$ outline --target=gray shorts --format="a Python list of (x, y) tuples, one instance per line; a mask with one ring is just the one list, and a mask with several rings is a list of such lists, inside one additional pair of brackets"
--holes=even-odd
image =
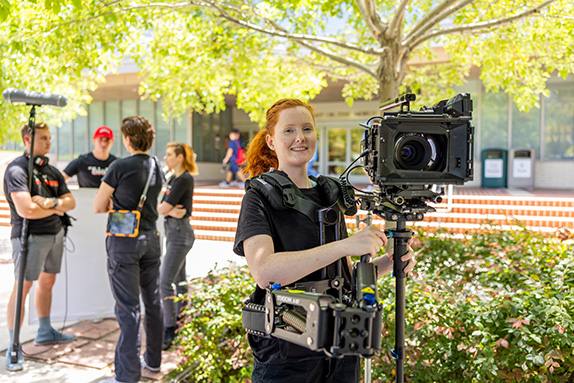
[[(52, 274), (56, 274), (60, 272), (63, 253), (63, 245), (64, 231), (63, 229), (54, 235), (38, 235), (30, 234), (28, 238), (28, 248), (25, 275), (24, 278), (27, 281), (34, 281), (38, 279), (41, 272)], [(18, 280), (21, 261), (21, 243), (20, 238), (11, 238), (13, 251), (12, 254), (14, 264), (15, 280)]]

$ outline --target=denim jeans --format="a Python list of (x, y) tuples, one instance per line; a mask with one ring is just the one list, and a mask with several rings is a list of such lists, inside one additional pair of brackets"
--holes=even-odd
[(187, 287), (178, 285), (182, 282), (186, 281), (186, 257), (196, 239), (188, 218), (176, 219), (168, 216), (165, 220), (166, 248), (166, 253), (162, 261), (161, 274), (161, 292), (164, 315), (164, 328), (176, 326), (177, 321), (177, 317), (181, 309), (181, 305), (175, 302), (174, 298), (181, 294), (187, 292)]
[(115, 313), (120, 329), (120, 335), (115, 352), (115, 371), (117, 380), (124, 382), (138, 382), (141, 377), (140, 353), (141, 347), (140, 329), (141, 325), (140, 306), (140, 291), (145, 308), (144, 329), (146, 333), (146, 351), (145, 360), (149, 366), (156, 367), (161, 366), (161, 357), (163, 338), (163, 326), (161, 300), (159, 288), (159, 273), (161, 252), (159, 234), (156, 230), (140, 232), (139, 236), (132, 238), (107, 236), (106, 243), (108, 258), (108, 271), (112, 292), (115, 299)]

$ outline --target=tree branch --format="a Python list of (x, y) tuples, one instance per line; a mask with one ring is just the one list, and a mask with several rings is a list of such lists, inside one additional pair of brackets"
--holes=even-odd
[(423, 27), (427, 24), (429, 20), (435, 17), (441, 13), (446, 9), (452, 5), (456, 0), (444, 0), (434, 8), (426, 15), (417, 22), (405, 36), (405, 40), (411, 39), (411, 36), (417, 33)]
[(379, 37), (383, 34), (388, 26), (381, 20), (376, 11), (376, 3), (372, 0), (354, 0), (363, 18), (375, 36)]
[[(442, 5), (446, 5), (438, 13), (434, 10), (417, 24), (416, 31), (411, 30), (403, 42), (403, 45), (411, 45), (412, 41), (416, 41), (427, 31), (437, 25), (448, 17), (477, 0), (465, 0), (451, 7), (450, 4), (445, 4), (450, 1), (446, 0)], [(410, 47), (413, 48), (419, 44), (415, 44)]]
[[(219, 5), (220, 2), (215, 1), (203, 2), (207, 6), (218, 11), (222, 17), (231, 22), (244, 28), (250, 29), (270, 36), (279, 37), (298, 42), (315, 42), (328, 44), (337, 46), (341, 48), (358, 52), (370, 55), (380, 55), (383, 51), (383, 49), (364, 49), (356, 45), (346, 43), (332, 38), (301, 34), (294, 33), (290, 33), (285, 30), (270, 30), (249, 22), (234, 17), (227, 12), (224, 8)], [(257, 15), (269, 24), (278, 25), (267, 18)]]
[(395, 11), (395, 15), (387, 31), (387, 36), (389, 39), (393, 39), (397, 38), (401, 36), (402, 27), (406, 8), (411, 0), (402, 0), (400, 4), (397, 7)]
[(425, 41), (442, 35), (458, 33), (476, 33), (490, 28), (512, 23), (518, 20), (526, 18), (555, 2), (557, 0), (548, 0), (537, 6), (509, 17), (497, 19), (485, 22), (481, 22), (435, 31), (421, 37), (418, 40), (411, 44), (413, 48)]
[[(376, 72), (367, 66), (359, 62), (341, 56), (336, 53), (326, 49), (317, 47), (313, 45), (309, 44), (305, 41), (299, 40), (294, 40), (294, 42), (302, 47), (306, 48), (322, 56), (327, 57), (334, 61), (353, 67), (362, 71), (376, 79)], [(269, 20), (273, 27), (281, 31), (282, 31), (282, 27), (273, 22)]]

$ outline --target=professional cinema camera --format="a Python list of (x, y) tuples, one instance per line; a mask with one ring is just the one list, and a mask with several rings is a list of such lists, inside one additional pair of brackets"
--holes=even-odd
[(415, 94), (407, 94), (380, 105), (383, 111), (400, 106), (400, 112), (386, 112), (381, 116), (372, 117), (362, 126), (366, 129), (362, 143), (362, 166), (368, 174), (372, 183), (378, 187), (378, 192), (361, 197), (362, 208), (373, 212), (389, 221), (421, 221), (424, 217), (424, 213), (435, 210), (427, 202), (440, 203), (442, 191), (435, 189), (437, 185), (460, 184), (473, 179), (473, 147), (474, 129), (471, 125), (472, 100), (468, 94), (462, 93), (450, 99), (438, 102), (432, 107), (424, 107), (419, 111), (410, 111), (410, 102), (415, 100)]
[[(424, 107), (419, 111), (410, 111), (410, 102), (415, 100), (415, 94), (406, 94), (380, 105), (383, 115), (370, 118), (366, 123), (361, 125), (365, 130), (362, 142), (362, 153), (342, 174), (338, 183), (342, 197), (327, 209), (310, 205), (287, 178), (272, 172), (252, 181), (248, 187), (258, 187), (276, 209), (295, 208), (320, 225), (321, 243), (324, 243), (326, 227), (335, 226), (338, 230), (345, 225), (344, 215), (355, 215), (357, 201), (362, 209), (380, 216), (387, 221), (397, 221), (396, 229), (386, 231), (387, 236), (394, 239), (394, 254), (403, 255), (408, 252), (408, 242), (413, 233), (405, 227), (407, 221), (422, 221), (425, 213), (436, 210), (428, 202), (439, 203), (443, 192), (438, 185), (461, 184), (472, 179), (473, 173), (472, 159), (474, 129), (471, 125), (472, 102), (469, 95), (462, 93), (448, 100), (440, 101), (432, 107)], [(335, 358), (351, 355), (367, 358), (365, 365), (365, 382), (370, 382), (370, 359), (381, 346), (382, 307), (377, 294), (377, 273), (374, 264), (368, 262), (368, 256), (362, 256), (353, 269), (351, 291), (343, 291), (342, 260), (337, 261), (336, 277), (327, 278), (324, 271), (322, 281), (300, 283), (287, 287), (273, 285), (266, 288), (264, 304), (247, 303), (243, 309), (242, 322), (248, 333), (259, 336), (274, 336)], [(395, 349), (391, 351), (397, 362), (396, 381), (403, 383), (405, 290), (405, 263), (396, 257), (393, 272), (396, 279), (396, 308)], [(363, 168), (375, 186), (375, 192), (364, 192), (350, 185), (348, 179), (349, 173), (356, 168)], [(400, 112), (385, 112), (396, 107), (401, 107)], [(353, 189), (359, 190), (356, 201)]]

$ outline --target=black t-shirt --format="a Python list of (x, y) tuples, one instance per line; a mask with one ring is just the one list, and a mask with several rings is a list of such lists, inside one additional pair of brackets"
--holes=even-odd
[[(194, 180), (192, 175), (186, 171), (179, 176), (170, 178), (167, 185), (165, 194), (163, 197), (162, 202), (166, 202), (174, 206), (182, 204), (186, 211), (186, 215), (181, 219), (189, 219), (192, 211), (194, 184)], [(174, 217), (165, 217), (169, 219)]]
[[(11, 196), (12, 192), (28, 191), (28, 158), (24, 155), (17, 158), (7, 166), (4, 178), (4, 192), (10, 208), (11, 214), (11, 238), (16, 238), (21, 236), (22, 226), (23, 219), (18, 214)], [(31, 196), (40, 195), (44, 197), (50, 198), (54, 196), (59, 197), (69, 192), (64, 179), (59, 170), (49, 164), (43, 167), (35, 167), (39, 172), (38, 176), (33, 179)], [(45, 218), (29, 220), (29, 234), (44, 235), (58, 233), (62, 228), (61, 217), (55, 214)], [(46, 184), (52, 192), (50, 195), (37, 177), (44, 178)]]
[(117, 159), (116, 157), (110, 154), (107, 160), (103, 161), (97, 159), (91, 152), (86, 154), (81, 155), (77, 158), (69, 163), (64, 170), (64, 173), (71, 177), (77, 175), (79, 187), (95, 188), (99, 188), (102, 179), (105, 175), (111, 163)]
[[(320, 246), (320, 227), (318, 223), (314, 223), (304, 214), (293, 209), (281, 210), (276, 210), (272, 208), (267, 200), (257, 190), (249, 189), (246, 193), (242, 202), (233, 251), (240, 256), (244, 256), (243, 242), (250, 237), (263, 234), (271, 236), (273, 240), (275, 252), (296, 251), (305, 250)], [(325, 354), (321, 352), (314, 352), (303, 347), (272, 337), (260, 337), (252, 335), (248, 335), (249, 342), (254, 354), (258, 361), (266, 363), (281, 363), (304, 359), (324, 358)], [(310, 189), (300, 189), (305, 197), (322, 206), (327, 205), (323, 202), (326, 197), (320, 187), (316, 186)], [(251, 296), (252, 301), (259, 304), (263, 304), (265, 292), (257, 285), (256, 290)], [(343, 265), (343, 274), (346, 288), (350, 288), (350, 272), (345, 259), (342, 259)], [(321, 270), (317, 270), (297, 282), (316, 281), (321, 280)], [(326, 243), (335, 241), (335, 226), (325, 228)], [(336, 262), (327, 267), (327, 278), (333, 278), (336, 274)], [(345, 225), (342, 225), (339, 238), (344, 238), (348, 236)]]
[[(102, 181), (115, 189), (112, 197), (115, 210), (136, 210), (138, 205), (150, 171), (150, 156), (146, 154), (136, 154), (126, 158), (118, 159), (112, 163)], [(155, 168), (147, 194), (147, 198), (141, 212), (141, 217), (139, 231), (155, 230), (158, 216), (157, 209), (157, 202), (164, 178), (163, 174), (156, 161)]]

